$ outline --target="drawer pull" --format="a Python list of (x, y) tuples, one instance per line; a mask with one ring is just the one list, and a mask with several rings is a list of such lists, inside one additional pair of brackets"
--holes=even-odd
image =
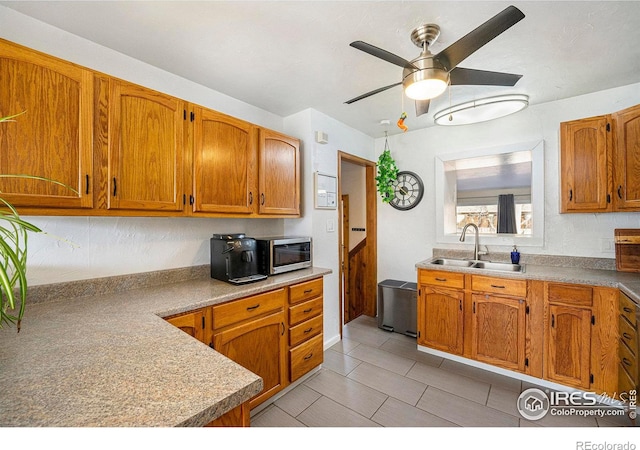
[(628, 313), (632, 313), (633, 311), (634, 310), (628, 307), (623, 307), (624, 312)]
[(441, 282), (445, 282), (448, 280), (445, 278), (437, 278), (436, 276), (435, 280)]
[(246, 311), (251, 311), (256, 309), (260, 307), (260, 304), (256, 304), (256, 305), (245, 308), (248, 310)]
[(629, 340), (630, 340), (634, 337), (632, 336), (628, 333), (627, 332), (623, 332), (623, 335), (624, 339)]
[(505, 286), (503, 285), (499, 285), (491, 284), (491, 287), (499, 289), (505, 289)]
[(310, 309), (307, 309), (303, 311), (305, 314), (310, 312), (314, 309), (312, 308), (308, 308)]
[(308, 354), (308, 355), (304, 357), (304, 360), (308, 360), (312, 358), (313, 354), (314, 353), (312, 353)]
[(631, 361), (630, 361), (626, 358), (623, 357), (622, 361), (626, 366), (631, 367), (632, 365)]
[(304, 290), (304, 294), (307, 294), (313, 292), (313, 289), (306, 289), (308, 290)]
[(313, 327), (311, 327), (305, 330), (304, 331), (303, 333), (306, 334), (310, 333), (313, 329)]

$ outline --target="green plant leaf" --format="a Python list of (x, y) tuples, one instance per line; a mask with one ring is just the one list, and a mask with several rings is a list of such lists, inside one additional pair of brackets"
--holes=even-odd
[(398, 169), (393, 158), (392, 157), (389, 149), (385, 147), (385, 149), (378, 159), (378, 174), (376, 178), (378, 192), (379, 192), (384, 203), (389, 203), (393, 197), (394, 190), (393, 187), (393, 182), (397, 179)]

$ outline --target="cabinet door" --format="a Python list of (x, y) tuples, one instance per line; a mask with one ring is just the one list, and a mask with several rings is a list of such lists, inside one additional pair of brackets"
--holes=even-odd
[(256, 129), (252, 124), (203, 108), (197, 108), (195, 113), (194, 132), (194, 153), (193, 157), (194, 171), (193, 189), (194, 195), (193, 212), (232, 213), (248, 214), (254, 211), (258, 200), (257, 189), (257, 170)]
[(198, 310), (172, 317), (166, 319), (169, 323), (195, 338), (205, 343), (205, 338), (204, 334), (206, 329), (205, 318), (205, 314), (202, 310)]
[(614, 121), (616, 125), (616, 144), (614, 152), (614, 189), (615, 209), (625, 211), (640, 211), (640, 105), (619, 112), (614, 115)]
[(179, 211), (183, 209), (183, 169), (184, 101), (135, 85), (119, 80), (112, 79), (110, 97), (110, 138), (108, 164), (108, 209), (167, 211)]
[(213, 334), (213, 345), (216, 350), (244, 367), (260, 376), (263, 380), (263, 390), (250, 400), (250, 407), (253, 408), (283, 388), (287, 380), (286, 369), (286, 337), (284, 317), (284, 313), (282, 310), (276, 313), (249, 321)]
[(564, 306), (552, 304), (548, 306), (547, 331), (545, 338), (547, 345), (547, 353), (545, 361), (547, 379), (567, 385), (587, 389), (590, 385), (590, 371), (591, 313), (589, 309)]
[(77, 208), (91, 208), (93, 204), (93, 193), (90, 187), (93, 183), (92, 145), (93, 119), (93, 76), (90, 71), (66, 62), (0, 40), (0, 118), (22, 113), (11, 122), (0, 123), (0, 173), (44, 177), (64, 185), (41, 180), (18, 178), (0, 178), (0, 190), (4, 199), (17, 206)]
[(502, 297), (485, 294), (472, 294), (473, 303), (472, 310), (472, 357), (476, 360), (503, 367), (511, 370), (524, 371), (525, 367), (525, 325), (526, 303), (523, 299)]
[(561, 163), (560, 176), (560, 188), (561, 212), (593, 212), (610, 210), (610, 196), (611, 172), (608, 154), (611, 133), (607, 132), (608, 116), (600, 116), (560, 124)]
[(423, 285), (418, 303), (418, 327), (419, 333), (418, 344), (459, 355), (463, 354), (463, 314), (464, 292), (437, 288)]
[(261, 129), (259, 149), (260, 153), (259, 184), (260, 195), (259, 204), (259, 214), (285, 215), (300, 215), (300, 180), (299, 141), (271, 130)]

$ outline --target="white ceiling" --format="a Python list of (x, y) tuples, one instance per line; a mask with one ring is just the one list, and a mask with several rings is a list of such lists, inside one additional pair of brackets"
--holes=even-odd
[[(164, 1), (88, 1), (2, 1), (0, 4), (283, 117), (311, 107), (373, 137), (400, 131), (394, 124), (404, 109), (408, 115), (406, 122), (410, 130), (433, 126), (433, 114), (448, 105), (505, 92), (529, 94), (531, 104), (538, 104), (619, 86), (640, 82), (640, 1), (470, 1), (385, 1)], [(424, 23), (436, 23), (442, 28), (440, 38), (431, 48), (433, 53), (439, 52), (505, 8), (510, 4), (517, 6), (526, 17), (461, 63), (460, 67), (522, 74), (523, 78), (513, 88), (456, 86), (439, 98), (432, 101), (430, 113), (416, 118), (412, 100), (403, 97), (400, 86), (349, 105), (343, 102), (373, 89), (401, 81), (401, 68), (350, 47), (349, 42), (361, 40), (410, 60), (418, 56), (420, 50), (409, 40), (412, 29)], [(391, 121), (392, 127), (379, 125), (384, 118)]]

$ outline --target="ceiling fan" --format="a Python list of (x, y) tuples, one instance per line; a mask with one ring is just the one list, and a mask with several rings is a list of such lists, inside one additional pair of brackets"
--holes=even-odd
[(344, 102), (350, 104), (402, 84), (406, 95), (416, 101), (416, 116), (428, 113), (430, 100), (442, 94), (448, 85), (481, 85), (514, 86), (522, 75), (462, 68), (457, 65), (480, 48), (524, 18), (524, 14), (514, 6), (510, 6), (505, 9), (436, 55), (429, 52), (429, 46), (435, 42), (441, 32), (437, 24), (425, 24), (414, 29), (411, 34), (411, 41), (423, 50), (418, 57), (410, 61), (377, 47), (362, 41), (351, 42), (350, 46), (403, 68), (403, 81), (379, 88)]

